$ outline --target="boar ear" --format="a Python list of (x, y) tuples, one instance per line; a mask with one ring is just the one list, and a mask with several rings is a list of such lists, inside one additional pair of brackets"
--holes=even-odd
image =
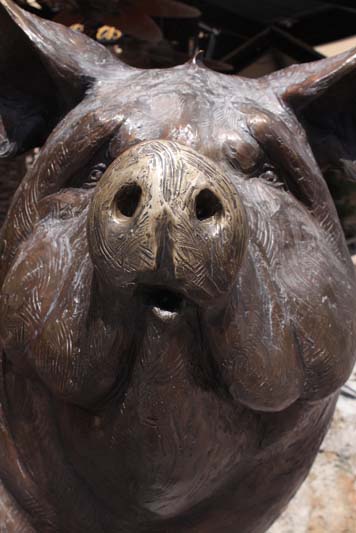
[(346, 236), (352, 239), (356, 239), (356, 48), (331, 58), (324, 59), (307, 64), (295, 65), (274, 73), (268, 77), (268, 81), (280, 97), (296, 114), (304, 126), (307, 136), (315, 157), (323, 173), (335, 202)]
[[(343, 105), (339, 97), (347, 95), (345, 84), (350, 81), (356, 84), (356, 49), (353, 49), (336, 56), (304, 64), (294, 65), (269, 75), (267, 78), (281, 98), (291, 107), (296, 111), (302, 110), (314, 101), (324, 97), (330, 98), (330, 95), (341, 106)], [(352, 96), (351, 88), (348, 95)]]
[[(0, 157), (8, 157), (34, 146), (42, 144), (59, 119), (82, 99), (88, 86), (97, 78), (104, 75), (104, 69), (115, 62), (116, 69), (120, 70), (120, 63), (102, 46), (84, 35), (26, 12), (9, 0), (0, 0)], [(121, 65), (124, 71), (129, 67)]]

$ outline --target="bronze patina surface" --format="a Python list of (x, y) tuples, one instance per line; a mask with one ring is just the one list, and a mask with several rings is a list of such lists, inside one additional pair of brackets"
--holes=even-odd
[[(7, 159), (43, 143), (41, 152), (16, 191), (0, 232), (0, 334), (2, 363), (0, 367), (0, 518), (6, 532), (135, 533), (256, 533), (266, 531), (292, 497), (307, 474), (330, 422), (339, 390), (350, 374), (356, 351), (356, 278), (335, 207), (320, 169), (321, 161), (336, 156), (329, 148), (333, 138), (346, 169), (353, 165), (354, 115), (352, 100), (356, 84), (356, 52), (291, 68), (257, 80), (221, 75), (194, 62), (171, 69), (142, 70), (124, 66), (91, 39), (22, 11), (9, 0), (0, 0), (0, 154)], [(321, 136), (328, 135), (327, 150), (322, 150)]]

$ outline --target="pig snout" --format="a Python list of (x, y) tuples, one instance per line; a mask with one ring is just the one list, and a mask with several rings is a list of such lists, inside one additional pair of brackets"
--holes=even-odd
[(88, 236), (91, 255), (97, 273), (104, 285), (130, 292), (141, 289), (148, 300), (152, 298), (159, 300), (163, 306), (166, 300), (167, 309), (178, 306), (182, 297), (195, 303), (216, 305), (217, 300), (227, 294), (235, 280), (245, 252), (248, 232), (245, 212), (233, 183), (215, 163), (184, 146), (168, 141), (144, 142), (129, 149), (111, 164), (98, 186), (93, 199), (88, 219)]

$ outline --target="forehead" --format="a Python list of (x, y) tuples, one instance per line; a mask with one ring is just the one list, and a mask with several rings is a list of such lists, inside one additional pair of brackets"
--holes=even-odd
[(275, 95), (262, 87), (259, 81), (223, 75), (202, 67), (191, 64), (164, 71), (147, 70), (134, 73), (129, 82), (114, 78), (102, 82), (96, 87), (94, 97), (99, 100), (102, 111), (119, 114), (122, 125), (119, 132), (120, 144), (127, 146), (137, 142), (155, 139), (168, 139), (191, 147), (206, 155), (215, 158), (223, 145), (228, 144), (244, 147), (254, 144), (247, 123), (248, 117), (257, 112), (266, 110), (270, 113), (280, 115), (286, 112)]

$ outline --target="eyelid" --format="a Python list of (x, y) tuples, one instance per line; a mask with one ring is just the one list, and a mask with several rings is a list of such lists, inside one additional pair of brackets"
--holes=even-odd
[(234, 139), (233, 141), (227, 140), (223, 146), (223, 151), (225, 156), (233, 167), (241, 171), (246, 174), (250, 174), (256, 170), (257, 168), (261, 166), (263, 155), (263, 151), (259, 145), (255, 141), (251, 139), (252, 142), (239, 140)]

